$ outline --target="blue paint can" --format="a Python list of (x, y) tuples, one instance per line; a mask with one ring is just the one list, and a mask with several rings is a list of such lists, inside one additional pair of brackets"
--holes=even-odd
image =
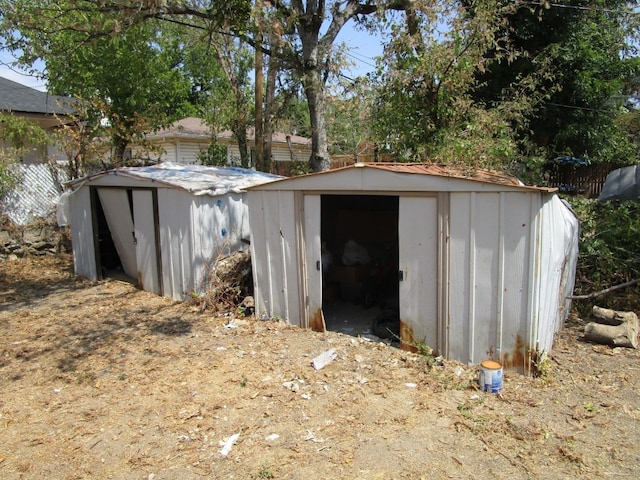
[(492, 393), (497, 393), (501, 391), (503, 382), (503, 369), (501, 363), (491, 360), (485, 360), (480, 363), (479, 380), (479, 385), (482, 391)]

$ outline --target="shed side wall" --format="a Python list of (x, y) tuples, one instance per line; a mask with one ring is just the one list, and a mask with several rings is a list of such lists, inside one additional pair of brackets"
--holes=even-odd
[(191, 213), (193, 238), (193, 289), (197, 292), (202, 293), (208, 288), (207, 277), (219, 259), (239, 250), (246, 250), (246, 246), (241, 239), (249, 239), (248, 216), (245, 194), (235, 193), (228, 194), (214, 197), (205, 195), (193, 197)]
[(562, 202), (556, 195), (550, 195), (545, 198), (540, 213), (541, 218), (540, 257), (541, 273), (537, 328), (535, 334), (536, 349), (542, 352), (549, 352), (552, 347), (555, 334), (560, 330), (570, 311), (571, 302), (566, 297), (572, 294), (575, 278), (575, 271), (578, 253), (579, 222), (573, 213)]
[(449, 306), (449, 357), (476, 364), (491, 355), (507, 363), (506, 367), (520, 368), (522, 344), (527, 337), (528, 326), (529, 256), (531, 246), (529, 241), (530, 217), (532, 195), (528, 193), (452, 193), (450, 197)]

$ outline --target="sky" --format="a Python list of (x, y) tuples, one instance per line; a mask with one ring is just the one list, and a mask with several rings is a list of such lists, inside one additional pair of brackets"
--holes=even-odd
[[(375, 70), (375, 57), (381, 55), (382, 51), (382, 47), (379, 38), (371, 35), (366, 32), (360, 32), (353, 29), (349, 22), (340, 32), (337, 39), (337, 43), (343, 42), (349, 47), (348, 59), (353, 65), (343, 71), (343, 75), (349, 78), (354, 78), (360, 75), (364, 75)], [(29, 75), (16, 69), (11, 67), (14, 60), (12, 56), (5, 52), (0, 52), (0, 76), (41, 91), (46, 91), (45, 81)]]

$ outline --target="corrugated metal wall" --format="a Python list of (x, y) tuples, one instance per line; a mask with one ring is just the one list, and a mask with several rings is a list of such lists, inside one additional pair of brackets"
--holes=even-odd
[(529, 193), (473, 193), (451, 193), (450, 198), (450, 230), (449, 253), (450, 262), (449, 305), (449, 331), (456, 334), (449, 337), (449, 356), (465, 361), (474, 363), (486, 358), (491, 354), (515, 367), (522, 362), (520, 344), (527, 341), (530, 310), (531, 275), (530, 262), (532, 255), (531, 235), (534, 230), (531, 219), (533, 204), (538, 201), (538, 195)]
[(301, 267), (298, 252), (300, 248), (296, 225), (300, 217), (296, 215), (296, 201), (294, 192), (272, 192), (248, 191), (248, 201), (257, 207), (250, 210), (249, 217), (251, 228), (251, 246), (252, 258), (259, 259), (254, 265), (254, 286), (256, 305), (260, 305), (259, 313), (274, 317), (283, 317), (293, 324), (302, 325), (304, 314), (301, 308), (301, 297), (302, 293), (299, 270)]
[[(577, 219), (568, 217), (557, 196), (538, 191), (466, 192), (440, 193), (440, 218), (447, 224), (440, 226), (439, 248), (430, 248), (426, 254), (439, 256), (435, 261), (442, 265), (441, 278), (432, 278), (439, 283), (443, 302), (438, 323), (445, 326), (443, 343), (447, 357), (470, 363), (477, 363), (491, 356), (502, 361), (506, 368), (529, 372), (532, 349), (549, 350), (567, 312), (564, 295), (570, 293), (573, 285), (567, 285), (566, 278), (575, 266), (566, 264), (568, 260), (577, 258), (577, 244), (571, 246), (571, 237), (577, 240)], [(304, 248), (309, 248), (295, 226), (304, 221), (304, 212), (296, 211), (296, 194), (303, 196), (302, 192), (250, 190), (248, 194), (252, 232), (252, 249), (257, 313), (272, 316), (281, 316), (291, 323), (304, 326), (304, 305), (310, 303), (304, 279), (305, 269), (312, 269), (315, 265), (304, 265)]]

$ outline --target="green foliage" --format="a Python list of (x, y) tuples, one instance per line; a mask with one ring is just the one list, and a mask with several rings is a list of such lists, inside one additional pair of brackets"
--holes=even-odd
[[(455, 2), (442, 2), (437, 6), (419, 16), (420, 28), (418, 33), (395, 28), (391, 41), (385, 49), (385, 61), (387, 68), (380, 73), (373, 109), (373, 127), (378, 143), (386, 146), (402, 160), (409, 161), (423, 160), (491, 167), (509, 162), (516, 156), (517, 150), (511, 123), (522, 108), (508, 104), (489, 109), (473, 102), (470, 93), (475, 87), (476, 75), (487, 68), (487, 52), (495, 46), (494, 33), (503, 26), (504, 14), (494, 1), (475, 6), (474, 17), (456, 10)], [(434, 24), (447, 24), (448, 29), (445, 33), (434, 30)]]
[(515, 125), (519, 143), (526, 139), (535, 145), (546, 149), (547, 159), (566, 154), (587, 158), (593, 163), (605, 162), (632, 163), (638, 159), (636, 148), (616, 122), (628, 97), (637, 90), (638, 60), (624, 55), (633, 44), (633, 37), (629, 33), (636, 16), (627, 16), (628, 8), (636, 3), (623, 0), (615, 0), (606, 4), (606, 8), (584, 8), (584, 2), (569, 1), (562, 4), (533, 3), (515, 10), (508, 15), (509, 30), (496, 32), (514, 48), (514, 57), (498, 56), (499, 48), (486, 53), (490, 61), (486, 70), (477, 73), (478, 87), (472, 93), (474, 100), (490, 106), (500, 105), (519, 93), (536, 100), (524, 114), (523, 121)]
[[(595, 200), (589, 200), (573, 196), (569, 201), (581, 222), (579, 257), (574, 295), (584, 295), (596, 292), (640, 277), (640, 211), (640, 203), (632, 202), (598, 204)], [(594, 304), (607, 308), (622, 310), (640, 310), (640, 305), (637, 287), (629, 288), (590, 300), (575, 302), (581, 314), (588, 314)]]
[(207, 146), (207, 150), (201, 151), (199, 152), (198, 157), (199, 162), (203, 165), (214, 166), (225, 166), (227, 162), (227, 149), (224, 145), (220, 145), (214, 141)]
[(50, 137), (46, 131), (36, 124), (22, 117), (11, 114), (0, 114), (0, 199), (14, 188), (21, 181), (15, 170), (12, 166), (20, 161), (33, 150), (44, 145), (49, 141)]

